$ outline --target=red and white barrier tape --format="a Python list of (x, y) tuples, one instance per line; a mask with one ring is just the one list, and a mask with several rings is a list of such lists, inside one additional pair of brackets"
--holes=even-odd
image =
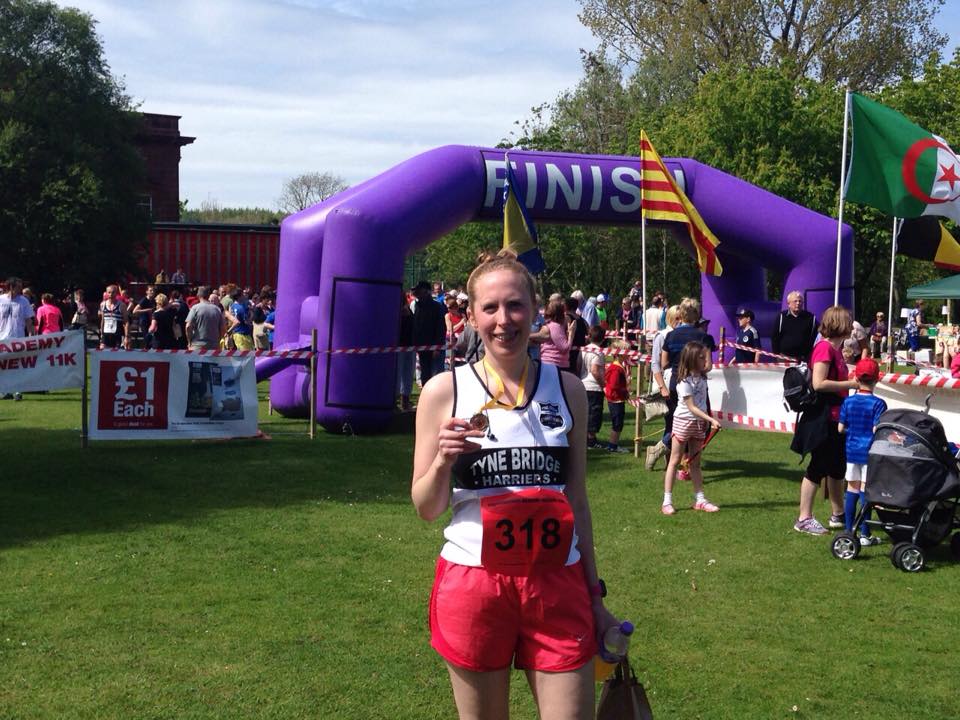
[(762, 356), (777, 358), (784, 361), (788, 364), (797, 364), (801, 361), (799, 359), (788, 356), (770, 352), (753, 347), (739, 344), (729, 340), (726, 340), (724, 344), (729, 347), (749, 351), (754, 353), (759, 352)]
[(639, 335), (641, 334), (649, 338), (657, 335), (660, 330), (648, 331), (641, 329), (626, 329), (628, 330), (614, 331), (608, 331), (605, 333), (605, 337), (610, 338), (621, 338), (624, 333), (631, 335)]
[(795, 429), (795, 422), (778, 421), (719, 411), (712, 411), (712, 415), (720, 421), (748, 427), (758, 430), (762, 430), (774, 432), (793, 433)]
[(896, 373), (885, 373), (878, 378), (880, 382), (889, 384), (916, 385), (926, 387), (937, 388), (960, 389), (960, 378), (951, 378), (943, 376), (929, 375), (919, 376), (919, 375)]
[(235, 350), (215, 349), (211, 350), (177, 349), (155, 349), (147, 348), (139, 349), (105, 348), (101, 351), (110, 352), (123, 352), (169, 354), (187, 354), (204, 356), (237, 357), (253, 356), (258, 357), (286, 357), (296, 359), (303, 359), (311, 357), (312, 353), (308, 350)]
[(784, 362), (772, 362), (768, 363), (727, 363), (722, 365), (718, 364), (714, 366), (719, 369), (726, 368), (751, 369), (785, 368), (794, 366), (796, 363)]

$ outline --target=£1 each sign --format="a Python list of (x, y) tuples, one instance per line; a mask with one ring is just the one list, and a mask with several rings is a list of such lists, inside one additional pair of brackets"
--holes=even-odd
[(101, 430), (145, 429), (156, 430), (166, 430), (168, 425), (167, 408), (170, 364), (163, 362), (137, 361), (101, 361), (100, 365), (97, 428)]

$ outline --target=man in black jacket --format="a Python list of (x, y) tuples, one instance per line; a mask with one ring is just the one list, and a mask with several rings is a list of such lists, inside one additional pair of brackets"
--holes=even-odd
[[(415, 288), (416, 303), (414, 311), (413, 324), (413, 339), (414, 345), (444, 345), (446, 338), (446, 331), (443, 308), (432, 296), (430, 283), (422, 280)], [(442, 350), (418, 351), (418, 357), (420, 368), (421, 387), (425, 385), (432, 376), (442, 371), (445, 354)]]
[(815, 315), (803, 309), (803, 295), (797, 290), (789, 292), (787, 299), (788, 309), (781, 312), (778, 316), (771, 335), (772, 352), (807, 361), (813, 348), (817, 333), (817, 325)]

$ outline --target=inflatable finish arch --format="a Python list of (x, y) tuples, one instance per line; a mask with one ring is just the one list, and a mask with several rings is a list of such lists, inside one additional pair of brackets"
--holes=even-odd
[[(500, 222), (505, 159), (503, 150), (446, 145), (417, 156), (318, 205), (289, 217), (282, 223), (275, 345), (279, 350), (308, 346), (312, 329), (317, 329), (319, 350), (397, 345), (398, 313), (405, 256), (465, 223), (482, 218)], [(784, 274), (784, 288), (806, 290), (808, 307), (818, 315), (832, 303), (837, 222), (692, 159), (666, 159), (666, 163), (719, 240), (718, 256), (725, 268), (722, 278), (703, 276), (704, 315), (712, 320), (714, 333), (723, 325), (732, 331), (738, 303), (754, 308), (761, 335), (768, 336), (781, 303), (766, 301), (765, 267)], [(640, 223), (638, 158), (510, 151), (519, 186), (518, 191), (535, 221), (571, 224), (635, 225)], [(322, 352), (318, 360), (317, 415), (327, 430), (379, 431), (394, 411), (395, 355), (330, 355)], [(272, 375), (271, 396), (273, 408), (290, 417), (308, 413), (308, 373), (303, 366), (283, 367), (284, 360), (272, 358), (258, 364), (258, 380)], [(852, 305), (852, 230), (844, 225), (841, 262), (841, 304)], [(689, 246), (685, 229), (675, 225), (677, 240)]]

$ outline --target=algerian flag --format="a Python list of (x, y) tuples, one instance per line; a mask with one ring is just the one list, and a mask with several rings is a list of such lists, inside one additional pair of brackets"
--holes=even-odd
[(851, 157), (844, 195), (847, 200), (872, 206), (896, 217), (909, 218), (925, 215), (941, 215), (960, 222), (960, 160), (945, 141), (913, 123), (896, 111), (853, 92), (848, 94), (848, 108), (852, 122), (852, 140)]

